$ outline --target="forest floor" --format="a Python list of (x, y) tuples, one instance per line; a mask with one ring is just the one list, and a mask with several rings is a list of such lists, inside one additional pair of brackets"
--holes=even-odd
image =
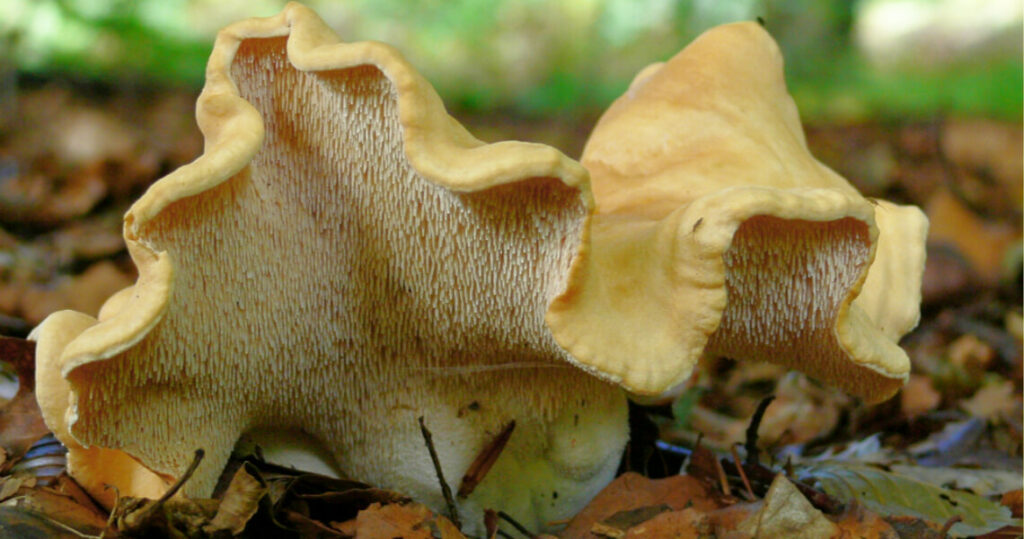
[[(913, 361), (910, 380), (897, 397), (873, 407), (773, 365), (720, 361), (704, 365), (691, 388), (672, 404), (634, 410), (631, 443), (621, 476), (559, 533), (565, 537), (661, 537), (670, 530), (719, 535), (768, 536), (775, 532), (885, 537), (1020, 536), (1022, 465), (1022, 127), (985, 119), (949, 117), (920, 122), (872, 122), (855, 125), (811, 125), (806, 130), (812, 152), (870, 196), (919, 205), (931, 218), (920, 325), (901, 342)], [(0, 335), (14, 337), (0, 348), (8, 379), (23, 382), (8, 384), (0, 423), (0, 523), (71, 536), (177, 527), (212, 536), (245, 529), (248, 537), (268, 518), (307, 536), (460, 536), (447, 519), (393, 494), (349, 482), (297, 484), (294, 474), (249, 464), (234, 476), (257, 475), (263, 487), (232, 485), (200, 515), (122, 507), (112, 520), (65, 478), (57, 478), (31, 407), (31, 353), (16, 343), (49, 313), (66, 308), (94, 314), (110, 294), (133, 283), (136, 276), (121, 237), (121, 215), (152, 181), (197, 157), (203, 146), (193, 115), (195, 95), (189, 91), (87, 88), (52, 83), (29, 85), (4, 101), (0, 113)], [(596, 117), (534, 120), (499, 114), (456, 116), (483, 140), (517, 139), (548, 143), (578, 157)], [(739, 459), (734, 448), (752, 440), (747, 428), (767, 396), (775, 398), (754, 421), (761, 460)], [(215, 512), (229, 500), (246, 508), (226, 528), (210, 528)], [(286, 482), (272, 504), (258, 504), (274, 481)], [(309, 493), (350, 493), (313, 505)], [(782, 523), (786, 511), (800, 518)]]

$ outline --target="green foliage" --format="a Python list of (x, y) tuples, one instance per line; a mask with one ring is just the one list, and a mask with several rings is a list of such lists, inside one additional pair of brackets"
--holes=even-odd
[[(945, 113), (1021, 118), (1022, 69), (1019, 54), (1009, 54), (1000, 59), (928, 69), (878, 70), (859, 53), (851, 38), (861, 3), (844, 0), (613, 0), (346, 0), (307, 0), (345, 40), (371, 39), (392, 43), (433, 82), (449, 104), (467, 109), (511, 109), (523, 114), (570, 115), (601, 109), (624, 90), (635, 73), (649, 63), (668, 59), (701, 32), (719, 23), (760, 18), (779, 42), (787, 59), (787, 77), (805, 117), (849, 120), (881, 116), (927, 116)], [(0, 44), (20, 71), (71, 72), (84, 77), (200, 84), (215, 29), (242, 17), (271, 15), (284, 6), (285, 0), (224, 1), (201, 0), (0, 0)]]
[(704, 387), (695, 386), (688, 389), (672, 402), (672, 412), (674, 419), (675, 427), (685, 429), (689, 427), (690, 419), (691, 414), (695, 406), (699, 403), (700, 399), (707, 391)]

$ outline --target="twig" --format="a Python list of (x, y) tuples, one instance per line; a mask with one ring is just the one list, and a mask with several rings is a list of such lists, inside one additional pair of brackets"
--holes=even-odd
[(962, 515), (954, 515), (947, 520), (943, 527), (940, 531), (940, 537), (946, 538), (953, 525), (963, 520)]
[(512, 419), (502, 430), (478, 455), (470, 465), (463, 477), (457, 493), (458, 498), (462, 499), (470, 495), (484, 478), (493, 466), (509, 440), (517, 423)]
[(517, 531), (530, 538), (534, 537), (534, 534), (532, 533), (521, 524), (516, 521), (509, 515), (503, 511), (498, 511), (498, 516), (503, 520), (504, 520), (514, 527)]
[(746, 439), (745, 448), (747, 453), (745, 463), (754, 465), (759, 464), (759, 459), (757, 446), (758, 430), (766, 409), (775, 398), (774, 394), (762, 399), (753, 415), (746, 431)]
[(190, 478), (195, 472), (205, 455), (205, 451), (201, 448), (195, 450), (194, 457), (192, 461), (186, 470), (170, 488), (152, 505), (157, 506), (167, 502)]
[(718, 458), (713, 457), (713, 461), (718, 474), (723, 494), (727, 496), (731, 496), (731, 489), (729, 485), (727, 475), (722, 465)]
[(449, 518), (455, 526), (461, 530), (462, 527), (455, 502), (450, 488), (444, 477), (441, 465), (432, 440), (432, 435), (425, 425), (424, 417), (420, 416), (418, 419), (421, 431), (423, 437), (435, 470), (449, 514)]
[[(123, 525), (121, 529), (140, 529), (148, 525), (150, 517), (178, 492), (183, 485), (188, 481), (197, 469), (205, 454), (203, 448), (195, 449), (194, 457), (192, 461), (184, 472), (159, 499), (154, 501), (144, 500), (142, 506), (136, 511), (132, 513), (131, 508), (126, 508), (122, 514), (115, 517), (117, 509), (116, 505), (111, 514), (111, 520), (117, 519)], [(108, 529), (111, 524), (108, 520)], [(107, 530), (105, 528), (104, 537)]]
[(751, 500), (753, 500), (757, 498), (753, 491), (753, 490), (744, 470), (743, 466), (739, 459), (736, 449), (737, 444), (733, 444), (730, 448), (730, 450), (741, 479), (749, 495)]

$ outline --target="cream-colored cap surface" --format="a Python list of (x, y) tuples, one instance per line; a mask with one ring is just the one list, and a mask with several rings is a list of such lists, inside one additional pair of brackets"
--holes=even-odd
[[(66, 441), (74, 459), (98, 447), (142, 464), (157, 480), (178, 477), (201, 446), (207, 454), (183, 492), (190, 496), (208, 496), (240, 433), (263, 427), (299, 429), (328, 446), (341, 468), (355, 477), (432, 500), (438, 487), (415, 420), (421, 414), (433, 425), (448, 425), (452, 441), (441, 453), (452, 474), (461, 474), (493, 434), (514, 418), (519, 426), (502, 467), (540, 459), (554, 481), (565, 480), (565, 498), (578, 505), (613, 472), (625, 437), (625, 405), (620, 390), (573, 367), (544, 324), (547, 305), (564, 289), (571, 262), (578, 255), (593, 204), (584, 168), (549, 146), (517, 142), (483, 144), (452, 119), (429, 84), (391, 47), (378, 43), (342, 43), (308, 8), (290, 3), (279, 16), (240, 22), (219, 32), (195, 115), (206, 140), (203, 156), (156, 182), (125, 214), (124, 237), (140, 275), (135, 285), (111, 297), (96, 320), (74, 313), (55, 313), (38, 330), (46, 420)], [(549, 444), (590, 435), (548, 426), (559, 417), (595, 415), (606, 444), (573, 463), (587, 473), (578, 473), (547, 452)], [(72, 471), (95, 496), (106, 482), (123, 486), (122, 495), (152, 495), (152, 490), (114, 468), (93, 475), (83, 463)], [(498, 491), (497, 479), (481, 484), (477, 492)], [(533, 492), (523, 488), (522, 506), (531, 508)]]

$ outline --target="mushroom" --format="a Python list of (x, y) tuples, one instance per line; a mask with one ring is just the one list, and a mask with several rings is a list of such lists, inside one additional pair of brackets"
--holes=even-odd
[(668, 62), (647, 67), (601, 118), (585, 147), (582, 162), (590, 173), (596, 204), (588, 255), (580, 259), (566, 292), (553, 303), (547, 318), (556, 338), (578, 364), (640, 395), (660, 395), (684, 383), (701, 356), (772, 361), (804, 372), (873, 403), (891, 397), (908, 377), (909, 359), (895, 342), (918, 322), (927, 220), (919, 209), (866, 200), (845, 180), (816, 160), (807, 148), (795, 104), (786, 91), (780, 50), (769, 35), (757, 23), (736, 23), (709, 30)]
[[(571, 516), (613, 477), (628, 433), (626, 401), (622, 390), (573, 366), (545, 326), (545, 308), (562, 289), (580, 248), (592, 202), (585, 169), (550, 146), (517, 142), (483, 144), (447, 115), (435, 90), (390, 47), (377, 43), (341, 43), (312, 11), (291, 3), (278, 16), (240, 22), (220, 32), (208, 63), (207, 82), (197, 104), (197, 119), (205, 137), (205, 154), (152, 185), (124, 216), (124, 237), (140, 275), (136, 284), (109, 299), (97, 320), (69, 310), (52, 314), (35, 331), (46, 421), (71, 451), (71, 472), (94, 497), (111, 506), (116, 486), (121, 495), (151, 495), (183, 472), (200, 446), (206, 455), (182, 491), (190, 497), (208, 497), (240, 436), (269, 429), (299, 431), (328, 447), (337, 469), (354, 478), (403, 492), (435, 507), (445, 506), (417, 418), (430, 427), (445, 476), (460, 479), (481, 451), (514, 420), (516, 426), (496, 465), (459, 507), (466, 522), (482, 525), (482, 507), (502, 508), (531, 528)], [(112, 469), (104, 458), (115, 458), (124, 465)]]
[[(155, 183), (124, 216), (124, 236), (140, 276), (135, 285), (109, 298), (97, 319), (69, 311), (54, 313), (35, 330), (42, 407), (48, 424), (69, 448), (71, 473), (101, 502), (112, 504), (111, 483), (123, 494), (151, 495), (181, 473), (201, 446), (207, 456), (181, 491), (188, 496), (208, 496), (237, 441), (256, 432), (298, 432), (324, 446), (334, 468), (354, 478), (406, 493), (438, 509), (443, 505), (437, 478), (419, 429), (419, 416), (431, 430), (444, 475), (458, 479), (514, 420), (515, 428), (492, 469), (458, 507), (470, 531), (479, 530), (483, 508), (500, 508), (535, 530), (576, 513), (615, 473), (628, 431), (625, 389), (641, 394), (659, 394), (686, 379), (701, 353), (760, 359), (779, 351), (793, 354), (792, 365), (871, 398), (882, 398), (904, 374), (892, 337), (913, 324), (887, 307), (896, 294), (874, 296), (866, 311), (853, 303), (873, 257), (879, 287), (914, 288), (913, 234), (877, 241), (876, 212), (891, 211), (894, 223), (914, 211), (873, 205), (807, 154), (793, 106), (782, 86), (778, 53), (768, 36), (741, 25), (713, 31), (640, 82), (606, 114), (588, 146), (584, 162), (594, 175), (598, 214), (585, 168), (550, 147), (519, 142), (481, 143), (447, 115), (435, 91), (392, 48), (378, 43), (341, 43), (311, 11), (293, 2), (279, 16), (236, 23), (218, 34), (196, 114), (207, 143), (203, 156)], [(799, 306), (767, 294), (797, 281)], [(857, 373), (863, 384), (837, 378), (835, 373)], [(741, 89), (760, 84), (765, 97)], [(104, 469), (104, 457), (122, 464)]]

